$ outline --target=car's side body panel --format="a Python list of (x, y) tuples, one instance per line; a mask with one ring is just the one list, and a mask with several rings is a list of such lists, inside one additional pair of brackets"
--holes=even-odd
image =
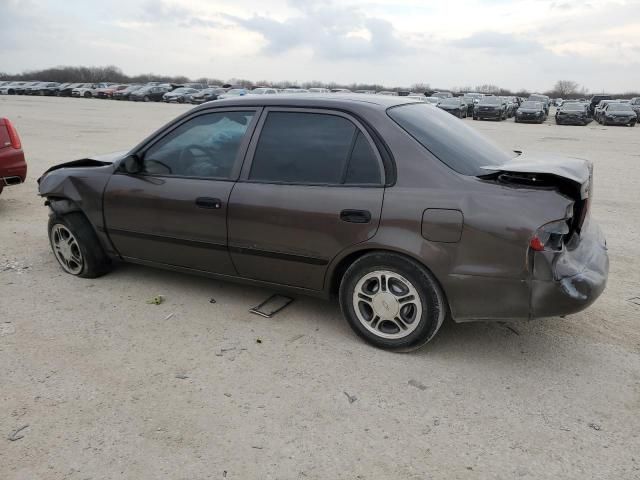
[[(550, 301), (560, 302), (558, 311), (566, 313), (583, 309), (586, 302), (562, 289), (569, 289), (579, 271), (601, 271), (601, 278), (584, 280), (592, 295), (597, 297), (604, 285), (608, 263), (601, 249), (603, 240), (597, 239), (590, 228), (580, 234), (586, 238), (583, 247), (578, 236), (575, 245), (547, 255), (533, 255), (529, 245), (536, 230), (549, 222), (564, 219), (576, 201), (553, 186), (540, 186), (500, 182), (498, 177), (482, 178), (462, 175), (451, 170), (388, 117), (386, 108), (413, 101), (389, 97), (372, 101), (335, 96), (297, 98), (257, 95), (208, 103), (188, 112), (143, 141), (133, 152), (138, 152), (191, 115), (225, 108), (252, 107), (321, 108), (349, 114), (376, 135), (378, 149), (390, 152), (391, 164), (385, 163), (387, 187), (367, 188), (266, 184), (247, 181), (246, 170), (251, 165), (251, 146), (243, 147), (243, 169), (236, 184), (229, 182), (227, 214), (228, 245), (235, 272), (249, 283), (263, 282), (326, 296), (332, 293), (346, 262), (363, 252), (385, 250), (406, 254), (429, 269), (441, 285), (455, 320), (527, 318), (555, 314)], [(116, 166), (106, 165), (93, 168), (73, 167), (50, 172), (41, 179), (40, 194), (51, 199), (69, 199), (86, 214), (112, 255), (117, 255), (104, 229), (124, 230), (136, 227), (128, 211), (127, 192), (146, 188), (142, 179), (133, 184), (114, 185), (114, 192), (122, 198), (108, 197), (105, 204), (114, 208), (114, 220), (103, 223), (102, 193)], [(151, 193), (142, 207), (140, 226), (179, 239), (179, 219), (168, 223), (159, 220), (153, 208), (168, 210), (166, 201), (185, 202), (186, 183), (169, 187), (167, 200)], [(138, 252), (135, 262), (233, 278), (233, 269), (209, 273), (194, 250), (186, 264), (172, 266), (166, 257), (151, 259)], [(339, 218), (341, 209), (360, 209), (372, 212), (369, 224), (341, 225)], [(535, 161), (527, 171), (561, 177), (576, 184), (581, 183), (547, 167), (537, 171)], [(204, 244), (224, 241), (192, 230), (187, 236)], [(460, 211), (453, 222), (451, 215), (431, 216), (423, 223), (425, 210)], [(573, 271), (558, 270), (564, 258), (573, 261)], [(190, 224), (205, 220), (174, 212)], [(542, 270), (552, 272), (549, 278), (535, 274)], [(596, 250), (595, 258), (579, 249)], [(450, 235), (453, 223), (460, 238)], [(141, 242), (135, 248), (141, 251), (145, 244)]]

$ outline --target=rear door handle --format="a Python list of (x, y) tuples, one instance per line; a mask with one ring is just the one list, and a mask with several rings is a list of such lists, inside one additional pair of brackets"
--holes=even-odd
[(197, 206), (201, 208), (212, 209), (220, 209), (222, 205), (221, 200), (217, 198), (205, 197), (198, 197), (195, 202)]
[(365, 210), (361, 210), (345, 209), (340, 214), (340, 220), (351, 223), (359, 223), (363, 224), (371, 222), (371, 213)]

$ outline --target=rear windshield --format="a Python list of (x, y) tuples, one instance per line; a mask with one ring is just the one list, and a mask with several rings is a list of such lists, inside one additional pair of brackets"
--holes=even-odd
[(489, 171), (480, 167), (489, 166), (498, 168), (515, 156), (495, 145), (475, 130), (449, 114), (439, 109), (435, 109), (425, 104), (413, 103), (390, 108), (387, 113), (396, 123), (447, 166), (461, 174), (471, 176), (487, 175)]

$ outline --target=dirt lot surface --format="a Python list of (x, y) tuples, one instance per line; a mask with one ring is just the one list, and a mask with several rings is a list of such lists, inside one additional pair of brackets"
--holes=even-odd
[[(47, 211), (37, 193), (36, 179), (48, 166), (87, 155), (127, 149), (188, 106), (77, 99), (0, 97), (0, 116), (8, 116), (20, 131), (30, 165), (27, 184), (6, 189), (0, 196), (0, 480), (69, 479), (460, 479), (640, 479), (640, 150), (640, 127), (580, 127), (465, 121), (508, 148), (550, 151), (590, 158), (595, 164), (595, 200), (592, 213), (607, 235), (611, 260), (610, 282), (602, 298), (585, 313), (527, 323), (445, 324), (434, 342), (412, 354), (390, 354), (365, 345), (351, 331), (334, 304), (303, 297), (271, 320), (247, 312), (273, 292), (127, 264), (96, 280), (77, 279), (63, 273), (51, 253), (46, 236)], [(145, 302), (159, 293), (167, 298), (159, 307)]]

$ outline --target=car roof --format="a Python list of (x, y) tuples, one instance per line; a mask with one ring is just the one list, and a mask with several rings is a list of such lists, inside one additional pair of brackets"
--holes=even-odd
[(312, 93), (302, 95), (298, 94), (284, 94), (268, 96), (249, 95), (229, 98), (201, 105), (196, 109), (206, 109), (215, 106), (227, 107), (234, 106), (268, 106), (325, 108), (347, 108), (350, 106), (360, 106), (367, 104), (372, 107), (376, 107), (383, 110), (394, 106), (412, 103), (422, 103), (405, 96), (401, 97), (376, 95), (348, 94), (324, 94), (316, 95)]

